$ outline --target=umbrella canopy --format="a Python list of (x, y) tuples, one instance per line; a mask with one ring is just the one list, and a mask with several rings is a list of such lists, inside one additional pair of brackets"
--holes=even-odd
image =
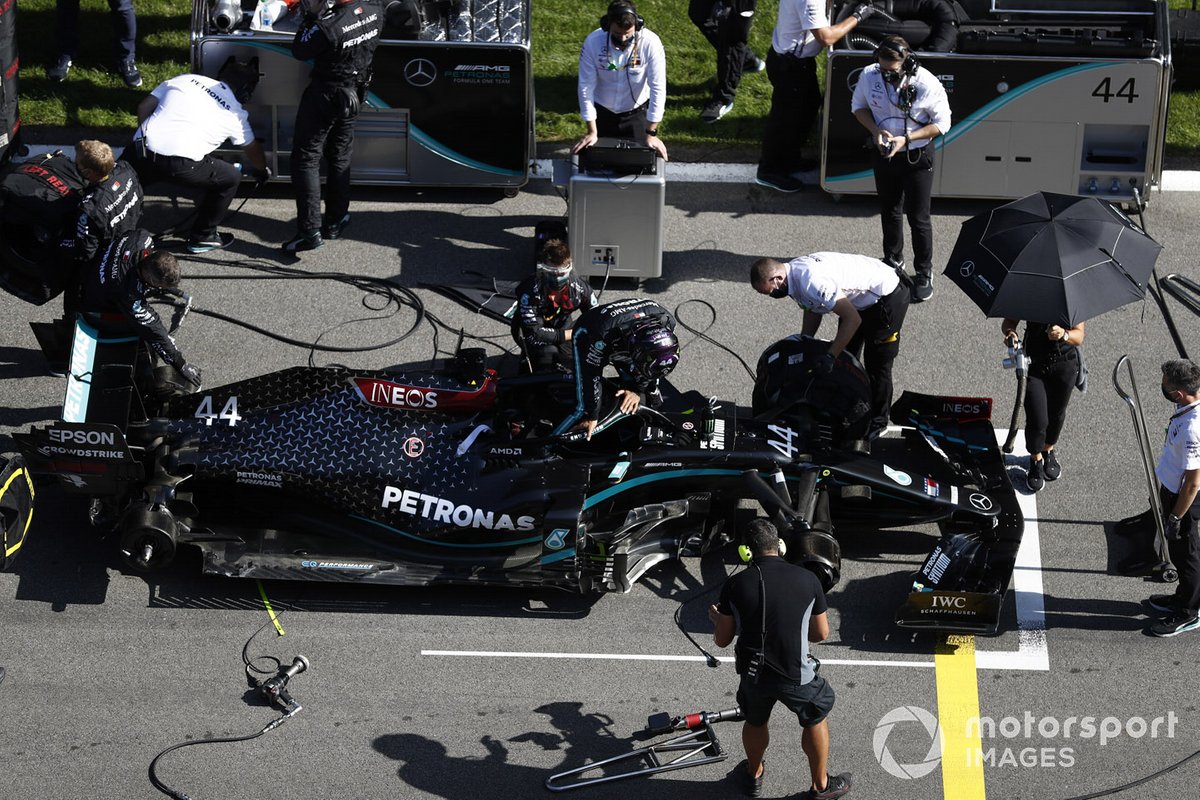
[(1156, 260), (1162, 247), (1122, 212), (1099, 198), (1062, 195), (1041, 192), (1001, 206), (964, 222), (945, 272), (988, 316), (1020, 319), (1069, 327), (1117, 307), (1143, 298)]

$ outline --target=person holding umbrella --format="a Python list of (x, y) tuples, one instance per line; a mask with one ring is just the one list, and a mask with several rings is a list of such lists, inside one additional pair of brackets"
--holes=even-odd
[[(1055, 481), (1061, 476), (1061, 468), (1054, 451), (1064, 425), (1071, 394), (1076, 385), (1080, 367), (1080, 347), (1085, 337), (1085, 323), (1081, 322), (1072, 327), (1031, 322), (1026, 322), (1025, 353), (1029, 360), (1028, 381), (1024, 398), (1026, 447), (1031, 457), (1027, 475), (1027, 486), (1033, 493), (1042, 489), (1046, 481)], [(1019, 341), (1017, 331), (1018, 319), (1005, 318), (1001, 325), (1003, 337), (1015, 347)]]

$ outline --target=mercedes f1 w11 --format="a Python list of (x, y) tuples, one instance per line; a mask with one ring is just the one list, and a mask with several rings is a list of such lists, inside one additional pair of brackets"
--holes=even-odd
[(172, 392), (167, 366), (152, 372), (136, 339), (105, 333), (81, 320), (77, 326), (62, 420), (17, 436), (26, 467), (35, 475), (53, 475), (64, 490), (93, 497), (92, 509), (109, 518), (126, 563), (142, 571), (165, 566), (182, 545), (200, 548), (204, 572), (235, 577), (401, 584), (470, 583), (561, 588), (581, 592), (626, 591), (652, 566), (682, 554), (701, 554), (728, 542), (736, 522), (756, 500), (779, 524), (788, 559), (808, 565), (829, 589), (840, 579), (839, 530), (938, 523), (942, 536), (905, 597), (897, 597), (901, 626), (994, 633), (1021, 536), (1022, 520), (989, 419), (990, 400), (904, 394), (891, 411), (903, 432), (869, 444), (858, 439), (867, 416), (867, 382), (857, 361), (845, 354), (819, 382), (808, 368), (827, 343), (795, 337), (776, 343), (760, 360), (752, 410), (690, 392), (632, 415), (609, 414), (591, 440), (544, 435), (568, 410), (555, 397), (574, 399), (573, 382), (559, 375), (497, 377), (478, 351), (439, 370), (399, 372), (297, 367), (194, 393)]

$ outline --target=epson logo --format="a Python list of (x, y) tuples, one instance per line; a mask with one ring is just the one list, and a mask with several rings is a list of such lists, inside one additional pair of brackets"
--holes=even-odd
[(503, 72), (511, 72), (511, 66), (507, 65), (481, 65), (461, 64), (453, 68), (457, 71), (480, 71)]
[(56, 442), (63, 443), (115, 446), (115, 434), (108, 432), (60, 429), (53, 428), (47, 431), (49, 439)]

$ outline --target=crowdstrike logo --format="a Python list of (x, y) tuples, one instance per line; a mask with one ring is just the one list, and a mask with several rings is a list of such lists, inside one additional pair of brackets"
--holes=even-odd
[[(937, 768), (941, 760), (942, 739), (940, 727), (937, 718), (927, 710), (916, 706), (903, 706), (892, 709), (881, 718), (874, 731), (872, 742), (874, 755), (881, 767), (892, 776), (905, 780), (922, 778)], [(923, 728), (930, 741), (930, 746), (923, 760), (912, 764), (900, 764), (893, 756), (888, 747), (888, 740), (895, 727), (902, 726), (906, 729), (914, 728), (911, 723), (915, 723)]]

